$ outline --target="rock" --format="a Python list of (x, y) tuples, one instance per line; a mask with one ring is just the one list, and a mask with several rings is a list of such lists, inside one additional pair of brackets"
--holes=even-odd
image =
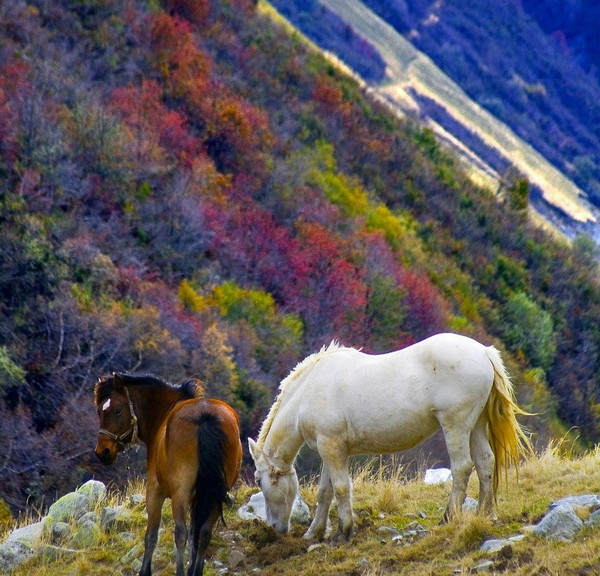
[(243, 565), (246, 559), (245, 555), (239, 550), (235, 549), (230, 552), (229, 558), (229, 569), (234, 570)]
[(582, 521), (576, 514), (571, 506), (563, 504), (563, 505), (551, 508), (549, 512), (544, 517), (533, 529), (533, 534), (547, 538), (549, 540), (570, 541), (583, 525)]
[(0, 545), (0, 573), (9, 573), (15, 570), (20, 565), (32, 557), (35, 553), (33, 548), (26, 544), (20, 541), (8, 541)]
[(130, 498), (130, 505), (133, 507), (138, 507), (136, 506), (142, 507), (145, 505), (146, 499), (144, 494), (137, 493), (137, 494), (132, 495)]
[(45, 559), (45, 560), (54, 562), (63, 558), (74, 555), (84, 553), (80, 550), (76, 550), (53, 545), (43, 545), (37, 551), (38, 555)]
[(598, 495), (590, 494), (585, 495), (568, 496), (552, 503), (549, 509), (565, 506), (569, 506), (574, 509), (579, 508), (596, 508), (600, 507), (600, 498)]
[(488, 571), (492, 570), (492, 569), (494, 565), (493, 561), (485, 561), (473, 567), (473, 571), (478, 572)]
[(440, 468), (436, 469), (430, 469), (426, 470), (424, 478), (424, 483), (427, 485), (431, 485), (448, 482), (452, 480), (452, 474), (450, 470), (446, 468)]
[(77, 520), (77, 524), (81, 525), (82, 524), (88, 521), (91, 521), (97, 524), (99, 523), (99, 517), (97, 513), (93, 511), (91, 511), (86, 513)]
[(493, 553), (497, 552), (506, 547), (510, 545), (510, 542), (506, 539), (492, 539), (484, 542), (480, 549), (481, 552)]
[(80, 525), (78, 530), (74, 535), (71, 541), (76, 548), (87, 548), (96, 544), (100, 539), (102, 535), (102, 530), (96, 523), (90, 520), (88, 520)]
[(90, 510), (89, 506), (90, 500), (86, 494), (79, 492), (71, 492), (62, 497), (49, 507), (48, 516), (51, 523), (60, 522), (68, 522), (73, 519), (78, 519)]
[(10, 533), (6, 541), (7, 543), (12, 542), (19, 542), (31, 548), (35, 548), (40, 541), (44, 530), (45, 520), (41, 520), (39, 522), (19, 528)]
[(50, 528), (50, 540), (53, 545), (58, 546), (68, 541), (71, 536), (72, 530), (70, 524), (63, 522), (57, 522), (52, 524)]
[(121, 564), (133, 567), (134, 562), (142, 557), (144, 550), (144, 543), (138, 543), (127, 552), (120, 560)]
[(133, 515), (130, 510), (121, 505), (116, 507), (106, 507), (101, 511), (100, 524), (105, 531), (122, 531), (127, 530), (133, 521)]
[(463, 511), (476, 512), (478, 508), (478, 501), (470, 497), (466, 497), (464, 503), (463, 501), (462, 509)]
[(381, 526), (377, 528), (377, 532), (384, 536), (387, 536), (392, 538), (396, 537), (400, 535), (400, 533), (396, 528), (388, 526)]
[(490, 553), (495, 553), (511, 545), (524, 539), (526, 535), (520, 534), (504, 539), (491, 539), (484, 542), (481, 547), (479, 551)]
[(600, 526), (600, 510), (594, 510), (596, 511), (592, 512), (590, 516), (586, 522), (586, 525), (593, 527), (597, 527)]
[(107, 492), (106, 486), (100, 481), (90, 480), (77, 489), (76, 492), (87, 496), (89, 503), (90, 508), (95, 506), (105, 500)]
[[(263, 493), (259, 491), (251, 496), (248, 503), (238, 509), (238, 516), (245, 520), (261, 519), (266, 522), (266, 507)], [(292, 508), (291, 521), (297, 523), (304, 524), (308, 524), (310, 520), (310, 510), (308, 506), (299, 495), (297, 495)]]

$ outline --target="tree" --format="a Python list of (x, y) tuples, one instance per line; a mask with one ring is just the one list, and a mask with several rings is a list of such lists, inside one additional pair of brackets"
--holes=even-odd
[(510, 349), (524, 355), (533, 366), (537, 366), (547, 370), (553, 362), (556, 352), (556, 347), (553, 322), (551, 315), (542, 309), (523, 292), (519, 292), (509, 298), (504, 308), (505, 317), (503, 330), (505, 339)]

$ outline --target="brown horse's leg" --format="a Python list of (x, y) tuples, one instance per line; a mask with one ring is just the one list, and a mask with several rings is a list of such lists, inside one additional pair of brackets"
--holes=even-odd
[(160, 524), (162, 508), (165, 498), (159, 491), (156, 483), (148, 479), (146, 492), (146, 504), (148, 516), (148, 520), (145, 538), (145, 549), (139, 576), (151, 576), (151, 564), (152, 556), (158, 540), (158, 532)]
[(190, 564), (187, 576), (202, 576), (205, 559), (205, 554), (211, 539), (215, 525), (219, 518), (219, 512), (216, 506), (215, 506), (210, 516), (202, 526), (199, 532), (198, 542), (195, 543), (196, 546), (195, 561)]
[[(175, 526), (176, 561), (176, 576), (184, 576), (184, 563), (185, 549), (188, 537), (188, 529), (186, 521), (186, 511), (189, 507), (189, 502), (184, 501), (178, 496), (174, 495), (172, 501), (172, 507)], [(194, 554), (194, 550), (192, 550), (192, 555)]]

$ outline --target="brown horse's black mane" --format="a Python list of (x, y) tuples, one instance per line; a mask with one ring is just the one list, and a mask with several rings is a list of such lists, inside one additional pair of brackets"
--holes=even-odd
[[(116, 373), (116, 375), (122, 379), (125, 386), (130, 387), (142, 387), (156, 390), (167, 389), (176, 390), (181, 395), (182, 399), (190, 399), (202, 396), (204, 392), (203, 386), (200, 380), (193, 378), (186, 379), (177, 385), (168, 382), (154, 375), (141, 373)], [(95, 397), (97, 405), (109, 396), (114, 387), (114, 381), (115, 373), (101, 377), (95, 387)]]

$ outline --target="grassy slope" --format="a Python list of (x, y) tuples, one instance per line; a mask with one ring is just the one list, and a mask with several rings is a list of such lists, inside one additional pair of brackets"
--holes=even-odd
[[(549, 542), (530, 536), (501, 553), (486, 554), (479, 551), (480, 545), (489, 538), (506, 537), (522, 532), (523, 526), (535, 523), (554, 499), (571, 494), (600, 493), (600, 478), (597, 473), (600, 462), (600, 450), (575, 459), (560, 454), (558, 450), (549, 449), (543, 455), (522, 465), (518, 483), (512, 471), (499, 491), (497, 507), (498, 519), (494, 522), (470, 514), (447, 525), (439, 525), (442, 510), (446, 503), (449, 489), (447, 485), (427, 486), (419, 481), (406, 481), (398, 468), (390, 470), (391, 481), (365, 467), (354, 474), (354, 499), (358, 530), (352, 544), (333, 547), (327, 544), (310, 551), (301, 537), (304, 527), (295, 526), (291, 535), (278, 538), (259, 521), (242, 522), (234, 512), (255, 489), (243, 483), (236, 489), (236, 505), (226, 513), (227, 528), (220, 527), (212, 542), (205, 574), (210, 576), (220, 571), (216, 561), (227, 567), (231, 553), (243, 553), (245, 560), (231, 573), (246, 574), (305, 576), (318, 574), (322, 576), (408, 574), (412, 576), (466, 573), (486, 560), (494, 561), (494, 572), (521, 575), (593, 574), (600, 572), (600, 532), (589, 529), (583, 529), (572, 543)], [(136, 510), (135, 540), (126, 542), (116, 534), (106, 534), (96, 548), (50, 562), (33, 561), (19, 568), (15, 575), (55, 576), (133, 574), (134, 570), (119, 561), (135, 545), (141, 545), (145, 521), (142, 508)], [(174, 574), (173, 527), (168, 503), (159, 545), (155, 555), (155, 575)], [(402, 530), (416, 520), (428, 530), (427, 534), (405, 544), (397, 544), (377, 530), (380, 526), (392, 526)], [(302, 494), (312, 508), (317, 493), (314, 483), (302, 481)], [(139, 491), (142, 487), (135, 485), (128, 494), (114, 496), (113, 503), (128, 502), (131, 491)], [(473, 476), (468, 494), (477, 497), (476, 481)]]
[(372, 89), (403, 110), (411, 98), (409, 93), (411, 89), (422, 95), (432, 99), (446, 109), (449, 113), (490, 147), (497, 150), (527, 176), (530, 181), (540, 187), (547, 202), (558, 207), (577, 221), (595, 221), (597, 216), (579, 188), (554, 167), (540, 154), (521, 139), (505, 125), (468, 97), (460, 87), (447, 76), (426, 56), (415, 48), (398, 33), (358, 0), (320, 0), (330, 9), (336, 12), (358, 32), (376, 47), (388, 65), (388, 79), (385, 85)]

